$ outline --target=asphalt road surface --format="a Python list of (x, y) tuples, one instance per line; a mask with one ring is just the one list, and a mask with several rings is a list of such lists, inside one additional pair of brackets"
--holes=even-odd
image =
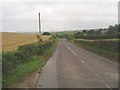
[(95, 54), (76, 46), (69, 42), (65, 39), (61, 39), (59, 42), (54, 54), (53, 55), (43, 68), (38, 84), (37, 88), (111, 88), (117, 88), (118, 86), (118, 65), (117, 63)]

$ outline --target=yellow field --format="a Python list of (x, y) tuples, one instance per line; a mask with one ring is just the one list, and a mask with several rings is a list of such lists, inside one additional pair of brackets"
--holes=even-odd
[[(2, 50), (5, 51), (10, 51), (14, 49), (14, 50), (17, 49), (18, 46), (21, 45), (22, 45), (35, 42), (38, 41), (36, 34), (27, 34), (15, 33), (3, 32), (2, 35)], [(42, 35), (41, 37), (43, 41), (47, 41), (48, 40), (50, 36)]]

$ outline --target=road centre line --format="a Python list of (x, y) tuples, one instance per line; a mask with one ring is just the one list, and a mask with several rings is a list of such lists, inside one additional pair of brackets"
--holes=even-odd
[[(81, 61), (84, 65), (85, 63), (85, 67), (86, 65), (88, 69), (89, 67), (89, 70), (95, 74), (97, 76), (98, 76), (100, 75), (95, 72), (94, 71), (94, 70), (87, 65), (82, 59)], [(73, 54), (77, 56), (77, 55), (70, 47), (65, 44), (64, 44)], [(111, 85), (106, 84), (104, 80), (103, 83), (105, 83), (105, 86), (111, 90), (112, 90), (110, 86)]]
[(67, 47), (70, 51), (71, 48), (67, 46)]
[(71, 50), (73, 54), (77, 56), (77, 54), (73, 51)]
[[(81, 62), (85, 64), (89, 69), (89, 70), (97, 76), (100, 76), (90, 68), (82, 59)], [(104, 80), (101, 80), (102, 83), (105, 83), (106, 87), (110, 89), (111, 90), (112, 90), (110, 86), (111, 85), (106, 84)]]
[(72, 51), (70, 47), (64, 44), (73, 54), (77, 56), (77, 55), (73, 50)]
[(82, 63), (86, 63), (85, 62), (81, 60)]
[(96, 76), (99, 76), (97, 75), (99, 74), (95, 73)]

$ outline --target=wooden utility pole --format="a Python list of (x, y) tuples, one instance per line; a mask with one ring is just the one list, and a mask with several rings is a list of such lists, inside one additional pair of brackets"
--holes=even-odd
[(40, 12), (39, 14), (39, 34), (41, 37), (41, 27), (40, 16)]

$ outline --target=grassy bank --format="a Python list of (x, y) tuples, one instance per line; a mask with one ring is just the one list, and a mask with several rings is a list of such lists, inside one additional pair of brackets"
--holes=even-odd
[(6, 87), (14, 83), (20, 82), (24, 80), (24, 77), (34, 72), (43, 66), (48, 59), (52, 54), (55, 49), (58, 40), (54, 37), (52, 37), (46, 42), (36, 42), (31, 44), (27, 44), (23, 46), (20, 46), (17, 51), (2, 52), (2, 64), (3, 62), (2, 68), (2, 72), (3, 76), (2, 80), (3, 84), (3, 87)]
[(70, 41), (76, 45), (84, 48), (90, 51), (102, 56), (110, 59), (114, 61), (117, 61), (118, 59), (118, 40), (83, 40), (85, 39), (81, 40), (75, 40), (77, 39), (73, 40), (68, 40)]

